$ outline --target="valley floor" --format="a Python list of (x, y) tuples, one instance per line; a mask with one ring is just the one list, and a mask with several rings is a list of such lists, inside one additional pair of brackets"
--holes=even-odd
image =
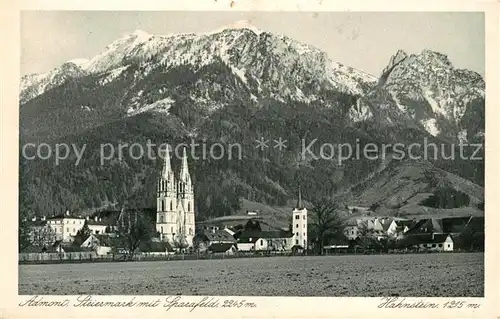
[(402, 296), (451, 297), (459, 296), (474, 297), (484, 296), (484, 253), (437, 253), (433, 254), (321, 256), (310, 256), (228, 259), (224, 260), (188, 260), (184, 261), (65, 264), (37, 265), (19, 265), (19, 294), (82, 295), (86, 294), (97, 295), (218, 295), (247, 296), (335, 296), (368, 297), (397, 295)]

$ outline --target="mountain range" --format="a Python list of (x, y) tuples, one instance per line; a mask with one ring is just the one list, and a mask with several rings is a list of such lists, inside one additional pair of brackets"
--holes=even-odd
[[(407, 167), (411, 161), (354, 159), (338, 165), (336, 160), (301, 158), (301, 141), (317, 139), (318, 143), (350, 143), (354, 144), (419, 143), (426, 139), (437, 144), (484, 143), (484, 80), (475, 71), (456, 69), (445, 54), (427, 50), (412, 55), (398, 50), (377, 77), (332, 60), (325, 52), (285, 36), (264, 31), (242, 22), (233, 25), (202, 34), (176, 34), (160, 36), (138, 31), (120, 37), (91, 59), (73, 59), (46, 73), (22, 76), (20, 87), (20, 143), (71, 143), (87, 145), (85, 157), (77, 167), (69, 160), (56, 167), (52, 161), (20, 159), (20, 208), (32, 214), (48, 214), (68, 208), (88, 212), (125, 204), (146, 207), (154, 206), (156, 179), (160, 170), (161, 160), (114, 159), (101, 166), (99, 162), (99, 145), (103, 143), (179, 143), (193, 140), (226, 145), (238, 143), (243, 147), (244, 160), (191, 160), (197, 198), (197, 210), (201, 218), (231, 214), (242, 209), (242, 202), (261, 203), (270, 207), (284, 205), (295, 196), (298, 185), (302, 185), (305, 197), (336, 196), (346, 203), (360, 202), (385, 208), (384, 213), (391, 214), (402, 208), (384, 204), (389, 201), (386, 195), (375, 196), (367, 188), (381, 187), (376, 182), (391, 170)], [(483, 197), (484, 161), (458, 160), (440, 160), (420, 161), (409, 166), (422, 173), (422, 179), (408, 181), (409, 186), (402, 204), (410, 202), (425, 193), (438, 196), (444, 189), (469, 198), (453, 206), (434, 207), (450, 209), (470, 207), (476, 210)], [(271, 147), (262, 151), (255, 148), (255, 140), (262, 138), (287, 140), (287, 147), (282, 153)], [(457, 180), (476, 185), (465, 189), (458, 186)], [(432, 171), (446, 172), (432, 175)]]

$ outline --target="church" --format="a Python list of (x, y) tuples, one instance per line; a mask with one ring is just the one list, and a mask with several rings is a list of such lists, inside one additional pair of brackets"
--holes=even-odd
[(160, 235), (160, 239), (169, 243), (174, 247), (178, 249), (185, 249), (193, 247), (193, 238), (195, 234), (195, 218), (194, 191), (189, 171), (186, 153), (186, 149), (184, 147), (181, 168), (177, 177), (172, 170), (169, 152), (167, 151), (164, 161), (160, 178), (159, 177), (157, 188), (157, 211), (156, 230)]

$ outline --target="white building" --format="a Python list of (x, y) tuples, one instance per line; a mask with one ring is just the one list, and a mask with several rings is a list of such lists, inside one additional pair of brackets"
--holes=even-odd
[(301, 198), (301, 192), (299, 187), (298, 199), (296, 206), (293, 212), (292, 228), (293, 236), (292, 240), (294, 246), (299, 246), (307, 250), (308, 246), (307, 235), (307, 210), (303, 204)]
[(80, 246), (80, 247), (85, 248), (89, 248), (93, 250), (98, 254), (96, 255), (104, 255), (108, 254), (112, 252), (112, 246), (110, 242), (110, 238), (107, 236), (102, 236), (91, 234)]
[(454, 247), (454, 242), (449, 234), (437, 234), (434, 233), (430, 234), (426, 234), (420, 238), (419, 248), (423, 250), (434, 251), (441, 251), (439, 252), (448, 251), (453, 251)]
[(382, 219), (381, 222), (383, 229), (384, 233), (389, 237), (394, 237), (398, 234), (397, 233), (398, 226), (395, 220), (390, 218), (385, 218), (387, 219)]
[(168, 241), (173, 247), (184, 246), (183, 248), (193, 247), (193, 239), (195, 232), (194, 192), (187, 161), (186, 149), (184, 149), (181, 169), (177, 178), (172, 170), (168, 151), (166, 154), (160, 178), (159, 177), (157, 188), (157, 213), (156, 230), (160, 235), (160, 239), (164, 241)]
[(107, 226), (102, 220), (102, 218), (98, 218), (98, 216), (94, 216), (93, 220), (89, 217), (86, 218), (87, 222), (87, 225), (92, 234), (97, 235), (99, 235), (106, 234)]
[(237, 245), (238, 251), (287, 251), (291, 250), (295, 243), (290, 233), (286, 231), (251, 231), (247, 232), (244, 232), (238, 239)]
[(68, 210), (66, 213), (62, 215), (53, 216), (46, 218), (48, 225), (53, 229), (57, 239), (65, 242), (72, 241), (74, 237), (77, 233), (83, 226), (86, 219), (80, 216), (72, 216)]

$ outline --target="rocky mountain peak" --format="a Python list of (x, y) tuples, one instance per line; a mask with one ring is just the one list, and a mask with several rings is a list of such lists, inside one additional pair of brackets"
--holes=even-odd
[(208, 33), (217, 33), (221, 32), (225, 30), (249, 30), (256, 34), (257, 35), (261, 35), (259, 34), (264, 33), (264, 31), (251, 24), (250, 21), (246, 20), (240, 20), (226, 26), (225, 26)]
[[(87, 74), (103, 77), (99, 83), (104, 85), (119, 77), (131, 64), (141, 69), (133, 77), (138, 80), (146, 78), (151, 74), (179, 68), (188, 68), (195, 73), (209, 66), (220, 68), (220, 63), (229, 69), (239, 86), (244, 87), (253, 101), (259, 98), (272, 98), (283, 102), (289, 98), (306, 102), (322, 99), (322, 91), (329, 90), (339, 91), (350, 94), (361, 94), (377, 80), (371, 75), (331, 60), (326, 53), (316, 48), (283, 35), (264, 32), (246, 21), (238, 21), (211, 32), (197, 34), (191, 33), (185, 34), (153, 35), (141, 30), (126, 34), (111, 43), (102, 51), (88, 61), (73, 60), (71, 64), (82, 68)], [(205, 90), (213, 90), (213, 83), (203, 82), (192, 96), (196, 100), (211, 97), (210, 92), (199, 92), (201, 87)], [(44, 92), (44, 87), (39, 87), (28, 97), (31, 98)], [(21, 92), (28, 90), (31, 83), (24, 81)], [(136, 98), (150, 100), (157, 97), (142, 95)], [(165, 91), (168, 84), (157, 83), (163, 87), (160, 91)], [(216, 90), (225, 85), (218, 82)], [(218, 100), (211, 104), (223, 105)], [(169, 97), (163, 95), (160, 99)]]
[(447, 55), (426, 49), (419, 54), (407, 54), (401, 50), (391, 57), (388, 65), (384, 69), (378, 86), (379, 96), (383, 95), (391, 103), (396, 106), (400, 113), (406, 117), (416, 121), (429, 133), (434, 136), (441, 136), (454, 139), (460, 134), (470, 136), (482, 131), (481, 125), (475, 125), (471, 132), (465, 132), (464, 116), (471, 112), (470, 108), (484, 106), (484, 81), (480, 75), (473, 71), (457, 69), (452, 64)]
[(442, 53), (435, 51), (427, 49), (424, 49), (419, 56), (421, 59), (428, 63), (433, 63), (445, 65), (451, 67), (452, 67), (452, 64), (449, 59), (448, 56)]
[(382, 76), (386, 75), (387, 73), (391, 71), (394, 67), (395, 66), (408, 57), (408, 54), (404, 51), (400, 49), (393, 55), (391, 57), (387, 66), (383, 69), (382, 74)]

